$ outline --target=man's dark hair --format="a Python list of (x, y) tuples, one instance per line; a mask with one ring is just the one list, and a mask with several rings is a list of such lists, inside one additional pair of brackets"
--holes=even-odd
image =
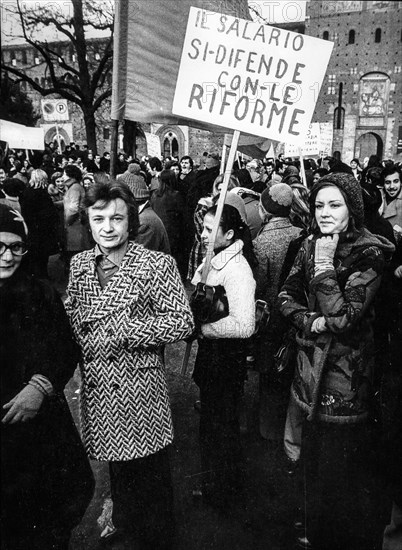
[(127, 185), (120, 181), (112, 180), (110, 181), (99, 181), (94, 185), (88, 189), (85, 197), (84, 204), (85, 208), (87, 209), (94, 206), (98, 201), (100, 207), (104, 207), (112, 201), (118, 199), (124, 201), (128, 208), (129, 228), (129, 239), (134, 240), (137, 235), (139, 226), (138, 205), (131, 191)]
[(155, 157), (151, 157), (148, 161), (149, 165), (152, 170), (156, 170), (157, 172), (161, 172), (162, 170), (162, 164), (159, 158)]
[(82, 173), (78, 166), (77, 166), (73, 164), (68, 164), (63, 169), (68, 178), (72, 178), (80, 182), (82, 178)]
[(385, 178), (395, 173), (399, 174), (400, 179), (402, 179), (401, 175), (401, 171), (399, 167), (394, 164), (390, 165), (388, 165), (384, 168), (383, 169), (381, 173), (381, 185), (383, 186), (385, 182)]
[(190, 165), (193, 170), (194, 163), (192, 158), (188, 155), (184, 155), (181, 159), (180, 162), (182, 162), (184, 160), (189, 160)]

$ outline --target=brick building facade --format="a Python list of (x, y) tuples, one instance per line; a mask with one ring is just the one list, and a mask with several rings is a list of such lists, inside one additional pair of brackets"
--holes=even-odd
[(402, 160), (402, 151), (397, 152), (397, 144), (402, 132), (402, 2), (392, 1), (343, 1), (311, 0), (308, 4), (308, 16), (305, 27), (305, 34), (333, 41), (335, 45), (323, 84), (317, 102), (313, 122), (331, 122), (333, 126), (333, 150), (339, 150), (343, 160), (348, 163), (353, 157), (363, 158), (372, 154), (376, 154), (383, 158)]

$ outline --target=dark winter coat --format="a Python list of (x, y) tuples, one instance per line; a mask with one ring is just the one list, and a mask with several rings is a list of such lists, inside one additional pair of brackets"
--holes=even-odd
[[(334, 268), (314, 277), (314, 256), (316, 236), (311, 236), (305, 240), (297, 256), (293, 267), (279, 295), (281, 311), (297, 328), (298, 360), (291, 393), (301, 408), (311, 415), (316, 407), (319, 419), (331, 422), (348, 423), (358, 422), (367, 419), (371, 390), (374, 345), (372, 328), (373, 316), (373, 301), (380, 284), (384, 265), (384, 253), (392, 253), (394, 246), (384, 238), (372, 235), (369, 231), (363, 229), (351, 235), (341, 234), (334, 260)], [(319, 334), (311, 332), (311, 327), (315, 319), (324, 315), (328, 330)]]
[[(54, 389), (53, 395), (45, 398), (37, 415), (29, 421), (12, 424), (1, 424), (2, 529), (7, 548), (14, 548), (14, 537), (39, 536), (41, 531), (54, 528), (69, 530), (79, 523), (92, 497), (94, 485), (92, 473), (63, 392), (64, 387), (73, 374), (79, 358), (79, 351), (74, 341), (61, 300), (47, 282), (39, 282), (25, 275), (20, 267), (20, 271), (0, 288), (0, 322), (1, 407), (20, 392), (34, 374), (42, 374), (48, 378)], [(32, 539), (32, 548), (36, 547)]]
[(58, 250), (58, 232), (57, 232), (59, 216), (51, 198), (46, 189), (29, 187), (24, 192), (21, 199), (21, 212), (26, 222), (28, 229), (28, 244), (31, 254), (35, 255), (37, 250), (42, 254), (55, 254)]

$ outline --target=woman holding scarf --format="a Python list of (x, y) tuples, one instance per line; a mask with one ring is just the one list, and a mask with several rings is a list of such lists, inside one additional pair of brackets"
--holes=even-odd
[(292, 397), (305, 416), (301, 452), (305, 477), (305, 517), (297, 526), (302, 529), (298, 540), (300, 547), (332, 550), (370, 547), (364, 536), (367, 531), (367, 519), (364, 514), (371, 474), (367, 460), (372, 450), (369, 421), (372, 410), (373, 340), (373, 301), (380, 284), (385, 258), (395, 248), (385, 238), (373, 235), (363, 227), (364, 210), (360, 185), (351, 174), (339, 173), (325, 176), (313, 187), (310, 197), (310, 205), (313, 219), (312, 233), (303, 243), (290, 273), (279, 295), (282, 314), (297, 328), (296, 342), (298, 347), (297, 366), (291, 390)]

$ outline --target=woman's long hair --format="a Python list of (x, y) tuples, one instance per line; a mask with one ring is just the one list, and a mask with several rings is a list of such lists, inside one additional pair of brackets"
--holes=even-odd
[[(243, 249), (243, 254), (252, 269), (256, 268), (258, 264), (258, 261), (254, 253), (250, 230), (246, 222), (243, 221), (238, 210), (234, 207), (228, 204), (224, 204), (220, 221), (220, 226), (225, 234), (228, 230), (233, 230), (234, 234), (234, 241), (239, 239), (243, 241), (244, 244)], [(205, 215), (210, 214), (214, 216), (216, 215), (217, 205), (214, 205), (207, 211)]]
[(161, 197), (170, 192), (177, 190), (177, 179), (175, 173), (169, 169), (164, 169), (159, 175), (160, 184), (158, 189), (155, 191), (155, 195)]
[(39, 188), (47, 189), (48, 183), (48, 178), (47, 174), (44, 170), (38, 169), (34, 169), (36, 170), (33, 170), (30, 177), (29, 186), (34, 188), (35, 189), (41, 189)]
[(289, 217), (293, 225), (307, 231), (309, 226), (310, 226), (311, 216), (309, 205), (309, 192), (307, 188), (302, 184), (295, 184), (290, 185), (293, 192), (293, 196), (290, 213)]

